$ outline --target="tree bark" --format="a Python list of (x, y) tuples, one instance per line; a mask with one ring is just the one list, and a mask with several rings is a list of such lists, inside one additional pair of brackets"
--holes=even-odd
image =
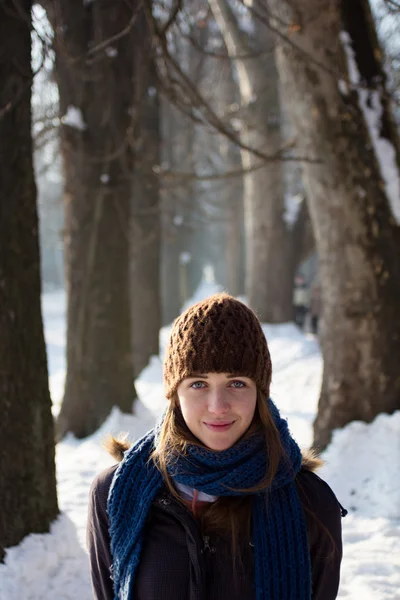
[[(182, 231), (184, 222), (179, 191), (175, 186), (166, 184), (162, 190), (161, 221), (162, 225), (161, 242), (161, 286), (162, 308), (162, 322), (163, 326), (170, 324), (181, 312), (180, 256), (182, 249)], [(179, 137), (178, 120), (174, 110), (165, 100), (162, 105), (162, 131), (163, 137), (162, 158), (171, 170), (175, 169), (178, 163), (176, 153), (181, 146), (181, 141)]]
[[(318, 164), (308, 163), (304, 164), (304, 179), (317, 246), (324, 312), (323, 316), (322, 349), (324, 360), (324, 373), (317, 417), (314, 424), (315, 446), (323, 448), (330, 442), (332, 430), (356, 419), (369, 422), (380, 412), (392, 412), (400, 407), (400, 378), (398, 364), (400, 352), (400, 261), (399, 228), (395, 223), (390, 202), (390, 189), (384, 184), (376, 142), (384, 140), (394, 152), (393, 170), (398, 172), (399, 149), (391, 128), (384, 125), (391, 122), (385, 91), (385, 82), (376, 37), (370, 34), (372, 21), (368, 19), (369, 3), (361, 0), (351, 3), (351, 12), (345, 2), (325, 0), (269, 0), (269, 6), (284, 34), (291, 30), (290, 41), (280, 43), (278, 50), (278, 66), (286, 96), (292, 99), (289, 108), (296, 126), (298, 143), (302, 154), (311, 155), (320, 160)], [(373, 115), (381, 119), (375, 136), (368, 130), (365, 98), (376, 109)], [(354, 56), (348, 51), (350, 62), (348, 71), (341, 38), (352, 42)], [(348, 83), (347, 71), (353, 75), (357, 68), (362, 86), (357, 89)]]
[(137, 78), (136, 101), (138, 118), (137, 123), (136, 147), (137, 153), (134, 180), (134, 191), (132, 199), (131, 230), (131, 282), (132, 328), (132, 343), (134, 374), (135, 378), (146, 367), (151, 356), (159, 354), (159, 331), (161, 327), (161, 281), (160, 267), (161, 255), (160, 191), (159, 178), (154, 171), (154, 166), (160, 164), (160, 106), (155, 68), (152, 58), (151, 38), (144, 14), (137, 26), (142, 36), (142, 42), (135, 54)]
[(226, 238), (226, 265), (227, 291), (235, 297), (241, 295), (244, 291), (244, 287), (243, 283), (244, 277), (242, 279), (243, 271), (242, 264), (243, 266), (242, 248), (243, 234), (242, 225), (244, 216), (242, 198), (235, 193), (230, 185), (227, 190), (231, 189), (231, 197), (226, 206), (227, 217)]
[[(198, 219), (198, 203), (196, 182), (176, 179), (171, 183), (167, 182), (163, 191), (162, 224), (162, 278), (163, 318), (164, 326), (170, 323), (179, 315), (182, 306), (193, 294), (201, 279), (202, 270), (200, 246), (202, 241), (198, 231), (202, 224)], [(194, 172), (195, 134), (195, 127), (193, 122), (172, 106), (164, 105), (163, 116), (164, 159), (172, 171)]]
[[(225, 218), (224, 241), (224, 251), (223, 255), (226, 286), (228, 292), (236, 297), (245, 293), (244, 244), (244, 207), (243, 203), (244, 195), (243, 177), (236, 177), (222, 182), (220, 186), (220, 199), (223, 213)], [(237, 102), (239, 93), (233, 77), (231, 61), (227, 61), (219, 67), (221, 71), (221, 88), (218, 97), (218, 112), (227, 112), (227, 107)], [(219, 154), (224, 163), (224, 168), (228, 171), (232, 171), (241, 167), (240, 151), (225, 137), (221, 136), (219, 148)], [(225, 286), (225, 281), (220, 282)]]
[[(293, 318), (292, 294), (294, 271), (294, 262), (291, 249), (291, 236), (284, 219), (284, 198), (283, 167), (281, 162), (275, 160), (244, 176), (244, 194), (246, 245), (246, 293), (249, 303), (257, 312), (261, 320), (273, 323), (288, 321)], [(244, 137), (247, 145), (271, 154), (279, 150), (282, 146), (280, 105), (277, 73), (273, 53), (263, 59), (259, 58), (243, 59), (234, 57), (251, 53), (251, 48), (239, 28), (231, 8), (226, 0), (209, 0), (209, 4), (221, 31), (227, 48), (236, 68), (241, 99), (241, 118), (245, 126)], [(242, 151), (243, 168), (252, 169), (260, 164), (260, 160), (248, 151)], [(265, 28), (261, 33), (263, 50), (274, 44), (272, 37)]]
[[(137, 2), (99, 2), (83, 3), (77, 0), (59, 0), (48, 5), (48, 15), (55, 33), (56, 69), (62, 119), (61, 140), (65, 171), (66, 243), (66, 263), (68, 292), (67, 367), (65, 394), (57, 425), (60, 437), (69, 430), (79, 438), (93, 433), (105, 419), (114, 405), (129, 413), (135, 398), (131, 345), (131, 310), (129, 296), (129, 231), (132, 184), (135, 109), (134, 102), (134, 55), (141, 37), (135, 26)], [(81, 122), (71, 121), (71, 111), (78, 112)]]
[(0, 563), (6, 548), (16, 545), (29, 533), (46, 533), (58, 512), (56, 490), (54, 455), (54, 436), (40, 300), (41, 289), (36, 194), (32, 163), (31, 114), (30, 104), (32, 79), (31, 58), (31, 2), (27, 0), (16, 2), (9, 0), (0, 4), (0, 36), (2, 47), (0, 62), (0, 212), (0, 417)]

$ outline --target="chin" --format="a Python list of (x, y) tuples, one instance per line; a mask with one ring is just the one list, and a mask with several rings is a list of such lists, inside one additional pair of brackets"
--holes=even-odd
[(232, 447), (236, 443), (237, 439), (225, 440), (210, 440), (204, 439), (202, 440), (205, 446), (211, 450), (216, 451), (223, 451), (228, 449)]

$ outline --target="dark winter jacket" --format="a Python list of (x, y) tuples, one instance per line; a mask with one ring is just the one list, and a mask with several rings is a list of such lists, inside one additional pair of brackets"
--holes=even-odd
[[(252, 547), (248, 546), (243, 553), (242, 564), (233, 565), (230, 548), (227, 542), (218, 536), (202, 537), (198, 523), (189, 510), (174, 498), (165, 488), (160, 491), (151, 508), (144, 536), (144, 544), (135, 584), (134, 600), (255, 600)], [(311, 471), (302, 468), (295, 480), (309, 527), (310, 554), (312, 571), (312, 600), (333, 600), (337, 597), (342, 550), (341, 533), (341, 507), (329, 486)], [(112, 558), (110, 552), (109, 523), (106, 509), (108, 493), (117, 464), (100, 474), (93, 483), (90, 494), (87, 540), (90, 559), (92, 583), (95, 600), (114, 600), (111, 576)], [(196, 588), (208, 590), (204, 598), (195, 593)], [(315, 514), (321, 524), (317, 526), (309, 511)]]

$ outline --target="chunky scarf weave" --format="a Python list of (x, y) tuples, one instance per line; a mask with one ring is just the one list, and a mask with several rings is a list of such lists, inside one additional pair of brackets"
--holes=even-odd
[[(287, 422), (280, 417), (278, 408), (268, 399), (268, 405), (278, 430), (286, 456), (281, 462), (271, 487), (267, 490), (254, 494), (252, 514), (252, 539), (254, 546), (254, 561), (256, 600), (311, 600), (311, 576), (307, 530), (302, 508), (293, 479), (301, 466), (301, 452), (288, 430)], [(159, 471), (149, 457), (154, 448), (156, 430), (152, 430), (127, 451), (113, 479), (108, 499), (108, 513), (109, 517), (115, 600), (133, 600), (134, 583), (140, 558), (143, 541), (143, 528), (152, 503), (163, 484), (163, 479)], [(234, 490), (251, 488), (259, 483), (266, 474), (267, 454), (263, 436), (255, 436), (240, 441), (228, 450), (217, 452), (191, 445), (187, 455), (178, 457), (168, 471), (174, 480), (211, 495), (224, 496), (243, 494)]]

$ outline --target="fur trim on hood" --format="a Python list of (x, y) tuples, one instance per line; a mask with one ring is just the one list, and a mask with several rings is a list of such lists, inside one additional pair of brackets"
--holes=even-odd
[[(108, 435), (103, 445), (108, 452), (117, 462), (121, 462), (124, 456), (124, 452), (130, 448), (132, 444), (127, 440), (127, 436), (126, 434), (118, 438), (113, 437), (112, 435)], [(310, 471), (314, 472), (323, 466), (324, 462), (318, 456), (314, 450), (309, 449), (307, 450), (302, 450), (302, 467)]]
[(118, 462), (121, 462), (124, 456), (124, 452), (128, 450), (132, 445), (127, 439), (127, 434), (123, 434), (117, 438), (116, 438), (110, 434), (108, 434), (104, 441), (103, 446), (108, 453)]
[(304, 449), (300, 452), (302, 452), (302, 467), (307, 470), (314, 472), (321, 468), (324, 464), (324, 462), (318, 455), (315, 450), (311, 449)]

